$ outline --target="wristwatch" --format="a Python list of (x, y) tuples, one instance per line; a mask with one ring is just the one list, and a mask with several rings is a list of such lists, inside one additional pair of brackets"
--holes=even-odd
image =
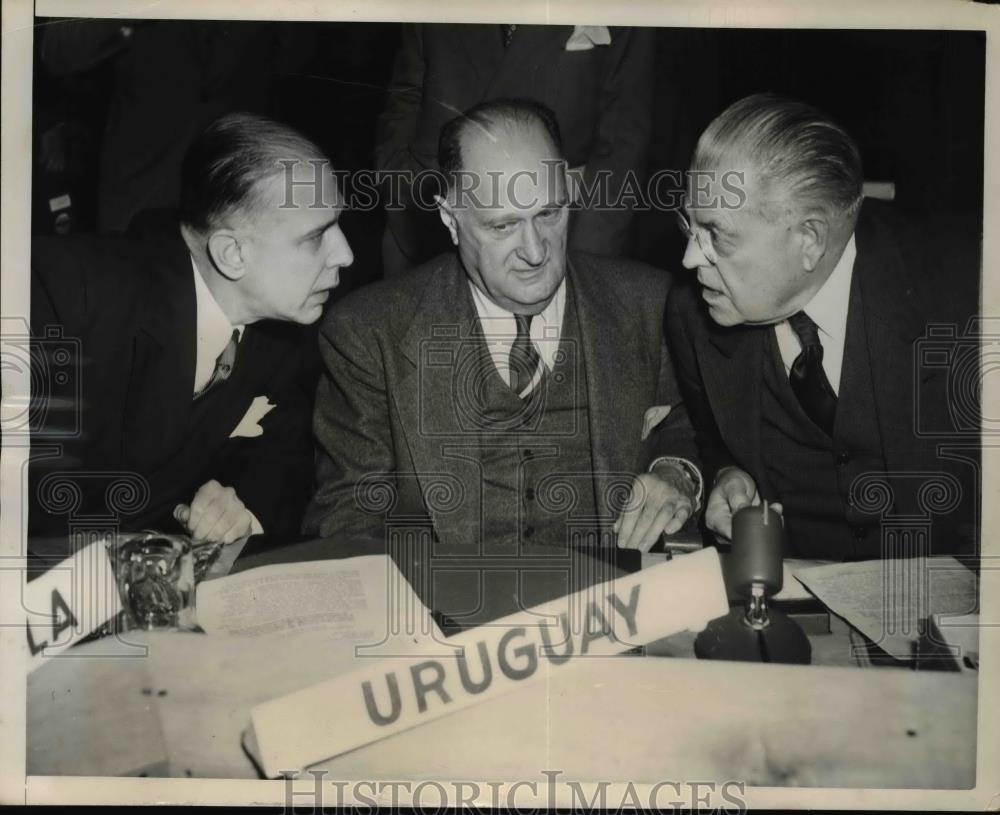
[(653, 472), (656, 467), (664, 463), (672, 464), (677, 471), (681, 473), (691, 486), (694, 494), (694, 505), (692, 514), (697, 514), (701, 509), (704, 490), (704, 481), (699, 469), (694, 463), (687, 459), (675, 456), (660, 456), (649, 465), (648, 472)]

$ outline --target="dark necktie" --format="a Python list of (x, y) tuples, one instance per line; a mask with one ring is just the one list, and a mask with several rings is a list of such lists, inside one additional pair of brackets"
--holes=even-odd
[(503, 46), (505, 49), (509, 47), (513, 38), (517, 25), (515, 24), (501, 24)]
[(804, 410), (811, 420), (832, 437), (837, 403), (837, 396), (833, 390), (823, 368), (823, 347), (820, 341), (817, 326), (804, 312), (799, 312), (789, 317), (789, 323), (799, 339), (802, 350), (792, 364), (789, 376), (791, 387)]
[(532, 380), (540, 362), (540, 356), (530, 338), (530, 326), (532, 315), (514, 314), (517, 331), (516, 337), (511, 347), (509, 359), (510, 377), (510, 387), (518, 396), (524, 396), (526, 391)]
[(234, 329), (231, 337), (226, 346), (217, 358), (213, 372), (208, 382), (202, 390), (196, 394), (196, 398), (203, 396), (218, 384), (228, 379), (231, 374), (235, 361), (239, 337), (239, 331)]

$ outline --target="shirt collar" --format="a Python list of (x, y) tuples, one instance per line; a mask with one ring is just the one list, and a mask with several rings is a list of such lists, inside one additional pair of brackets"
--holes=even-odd
[(244, 326), (236, 326), (230, 322), (207, 285), (198, 269), (192, 256), (192, 265), (195, 283), (197, 339), (199, 344), (203, 343), (212, 347), (218, 346), (219, 354), (228, 343), (234, 329), (242, 336)]
[[(506, 367), (506, 356), (516, 335), (516, 325), (513, 314), (495, 303), (470, 280), (469, 284), (482, 330), (498, 368)], [(530, 335), (543, 363), (551, 370), (554, 366), (561, 333), (566, 300), (566, 281), (564, 277), (546, 308), (531, 320)]]
[(194, 280), (196, 304), (196, 358), (194, 384), (195, 393), (201, 391), (212, 376), (218, 358), (230, 341), (234, 329), (238, 332), (238, 341), (242, 338), (244, 326), (234, 326), (230, 322), (202, 277), (192, 255), (192, 265)]
[(846, 330), (846, 322), (849, 305), (851, 283), (856, 252), (855, 239), (853, 233), (831, 274), (809, 302), (803, 309), (818, 327), (820, 331), (830, 337), (843, 337)]

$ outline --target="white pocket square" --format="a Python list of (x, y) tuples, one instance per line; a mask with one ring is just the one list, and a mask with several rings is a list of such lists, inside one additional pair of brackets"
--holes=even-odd
[(229, 438), (244, 437), (260, 437), (263, 433), (263, 429), (259, 423), (262, 418), (275, 408), (276, 404), (271, 404), (266, 396), (256, 396), (245, 414), (231, 434)]
[(611, 41), (610, 32), (608, 26), (575, 26), (573, 32), (565, 44), (564, 50), (573, 51), (589, 50), (600, 45), (609, 45)]
[(641, 438), (643, 441), (647, 438), (654, 428), (658, 426), (668, 415), (671, 411), (671, 405), (651, 406), (644, 414), (643, 426)]

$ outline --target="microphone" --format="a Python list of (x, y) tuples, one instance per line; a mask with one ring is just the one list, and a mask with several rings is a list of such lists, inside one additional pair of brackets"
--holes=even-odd
[(732, 549), (728, 555), (727, 582), (731, 594), (741, 598), (741, 603), (731, 609), (728, 614), (711, 622), (695, 641), (695, 652), (698, 658), (794, 664), (809, 664), (811, 660), (811, 644), (798, 624), (779, 611), (768, 606), (768, 599), (780, 592), (783, 584), (783, 565), (784, 527), (782, 515), (764, 502), (760, 505), (744, 507), (733, 515)]

